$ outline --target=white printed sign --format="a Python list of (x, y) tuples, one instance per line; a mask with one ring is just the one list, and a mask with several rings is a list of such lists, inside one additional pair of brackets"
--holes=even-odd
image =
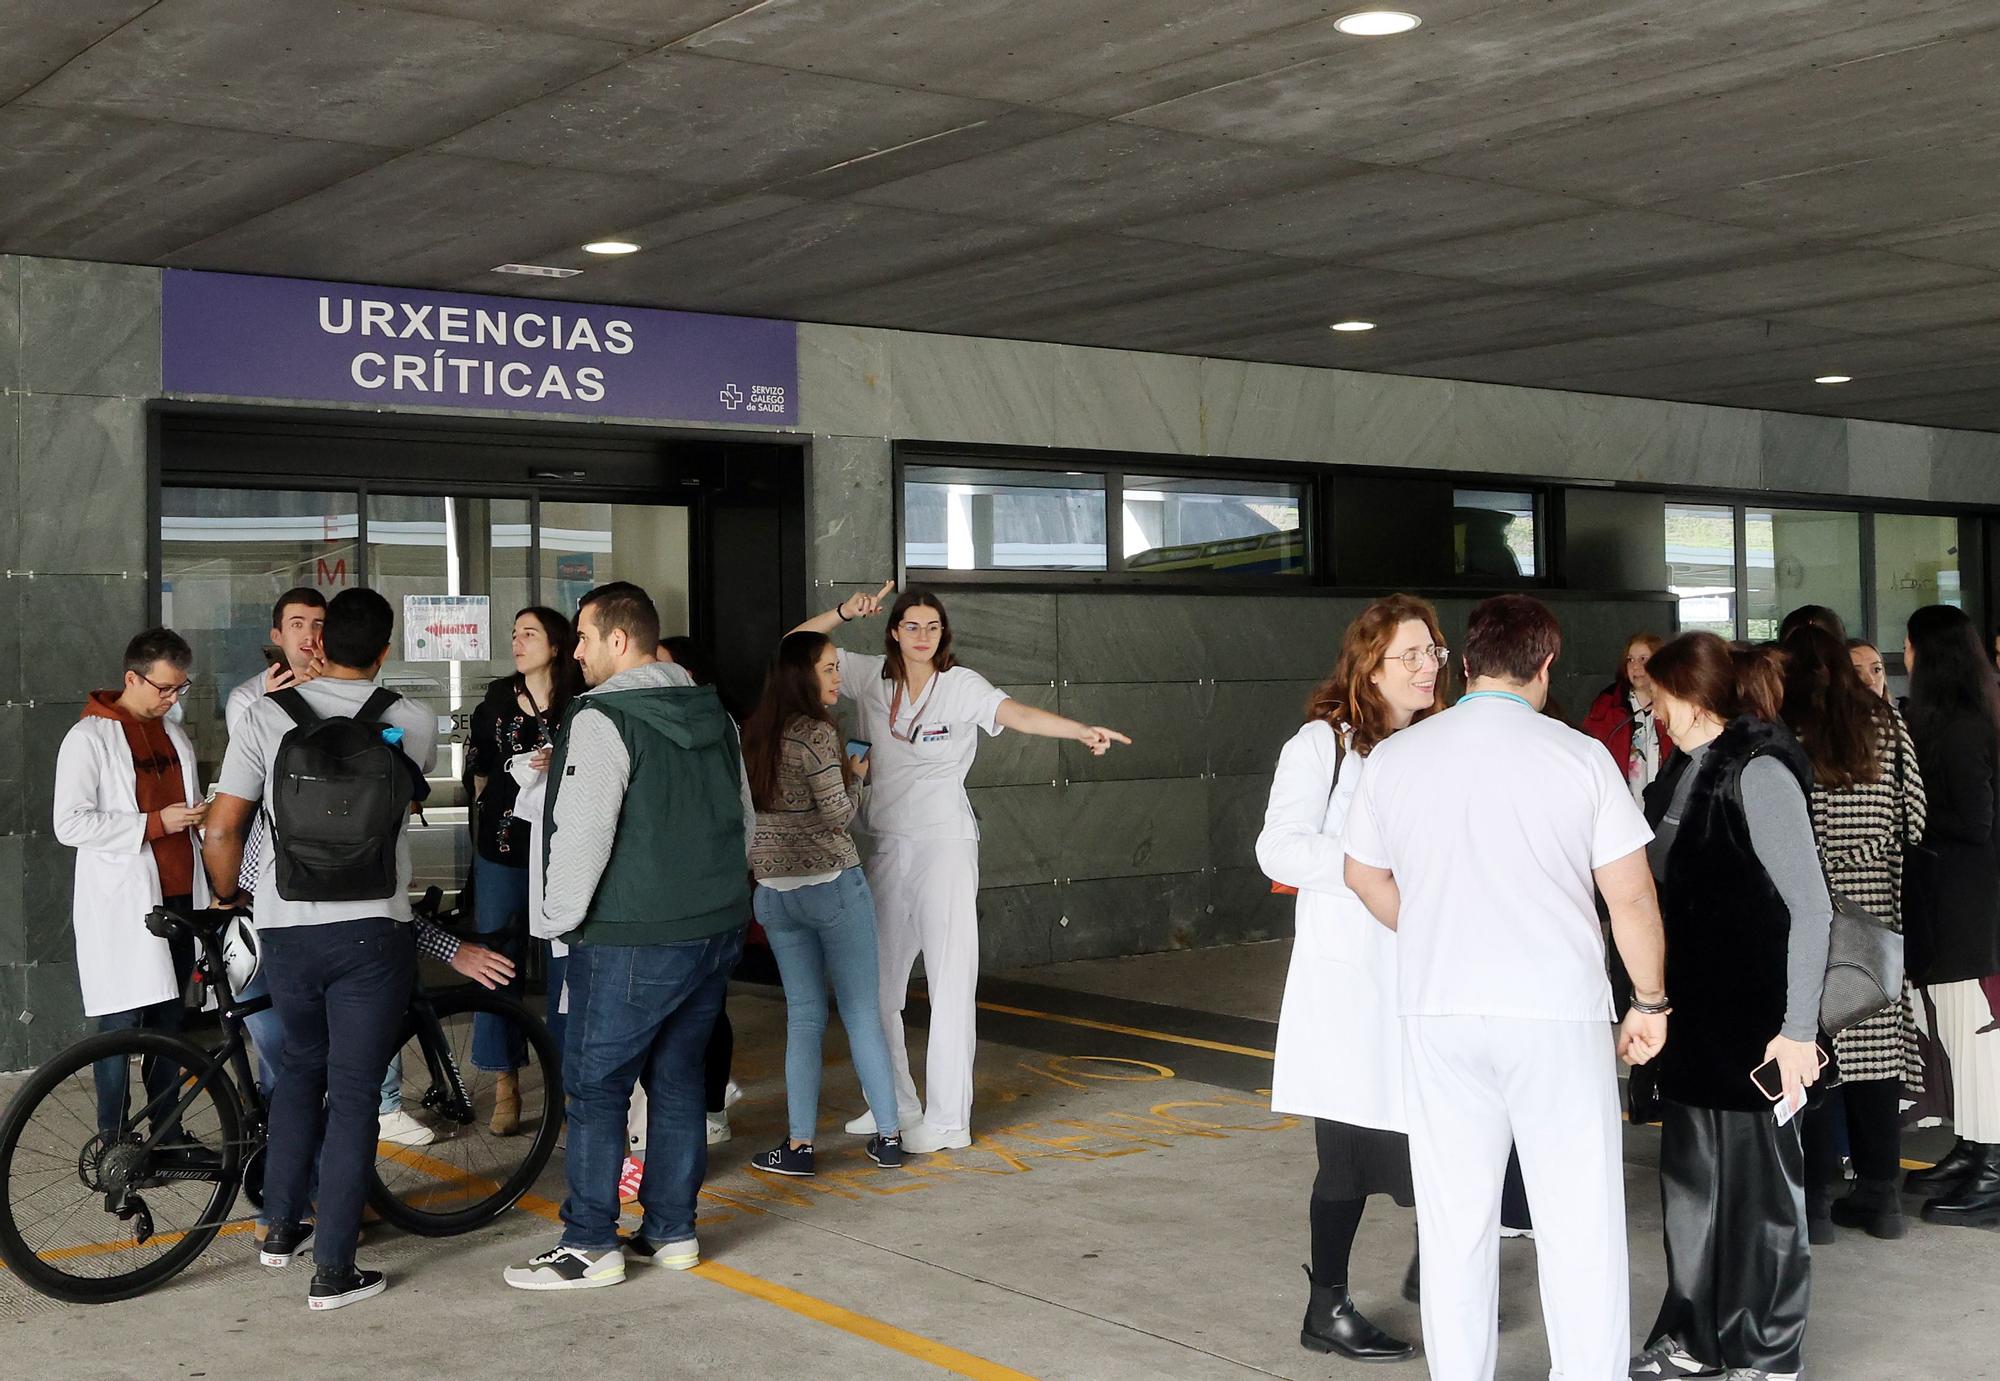
[(486, 596), (443, 596), (405, 595), (403, 603), (404, 660), (408, 662), (441, 661), (489, 661), (491, 653), (490, 622), (490, 599)]

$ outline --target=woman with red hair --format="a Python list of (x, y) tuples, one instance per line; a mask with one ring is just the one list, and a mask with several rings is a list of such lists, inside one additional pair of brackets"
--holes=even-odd
[(1266, 875), (1298, 892), (1296, 936), (1280, 1017), (1272, 1093), (1273, 1110), (1314, 1117), (1319, 1167), (1310, 1202), (1312, 1253), (1310, 1301), (1300, 1336), (1303, 1347), (1363, 1361), (1398, 1361), (1414, 1355), (1413, 1345), (1381, 1330), (1358, 1311), (1347, 1287), (1351, 1247), (1368, 1197), (1384, 1193), (1406, 1208), (1414, 1204), (1402, 1086), (1395, 935), (1375, 922), (1345, 882), (1344, 822), (1371, 751), (1391, 734), (1443, 708), (1449, 660), (1433, 606), (1400, 593), (1375, 602), (1348, 626), (1333, 673), (1312, 693), (1304, 725), (1283, 749), (1256, 851)]
[(1653, 709), (1653, 684), (1647, 669), (1651, 657), (1665, 642), (1659, 635), (1641, 632), (1628, 637), (1614, 682), (1596, 697), (1585, 716), (1582, 730), (1606, 745), (1636, 799), (1643, 807), (1643, 790), (1657, 778), (1662, 764), (1671, 756), (1674, 744)]

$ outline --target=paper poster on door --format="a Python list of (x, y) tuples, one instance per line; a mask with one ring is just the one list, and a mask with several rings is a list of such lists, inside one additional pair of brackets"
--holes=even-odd
[(441, 661), (489, 661), (491, 653), (490, 624), (490, 599), (486, 596), (449, 596), (405, 595), (403, 603), (404, 660), (408, 662)]

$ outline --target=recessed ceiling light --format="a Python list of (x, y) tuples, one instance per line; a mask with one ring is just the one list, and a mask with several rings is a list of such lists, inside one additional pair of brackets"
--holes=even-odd
[(570, 268), (513, 263), (509, 263), (493, 267), (492, 271), (498, 273), (555, 278), (565, 278), (577, 276), (582, 270)]
[(1816, 377), (1813, 382), (1823, 385), (1835, 385), (1851, 382), (1851, 376), (1836, 374), (1830, 374)]
[(1337, 332), (1349, 333), (1369, 331), (1375, 329), (1375, 323), (1362, 320), (1347, 320), (1331, 324), (1330, 329)]
[(1413, 13), (1390, 10), (1365, 10), (1344, 15), (1333, 22), (1338, 31), (1353, 36), (1386, 36), (1407, 32), (1419, 26), (1421, 19)]
[(605, 240), (587, 243), (582, 247), (585, 252), (602, 255), (622, 255), (637, 252), (640, 247), (634, 243), (616, 240)]

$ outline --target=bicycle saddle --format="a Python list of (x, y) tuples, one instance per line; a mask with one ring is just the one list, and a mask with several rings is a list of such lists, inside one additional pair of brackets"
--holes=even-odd
[(147, 930), (159, 938), (169, 938), (177, 932), (186, 932), (202, 938), (217, 939), (228, 922), (237, 913), (224, 909), (184, 909), (170, 908), (163, 905), (150, 911), (145, 920)]

